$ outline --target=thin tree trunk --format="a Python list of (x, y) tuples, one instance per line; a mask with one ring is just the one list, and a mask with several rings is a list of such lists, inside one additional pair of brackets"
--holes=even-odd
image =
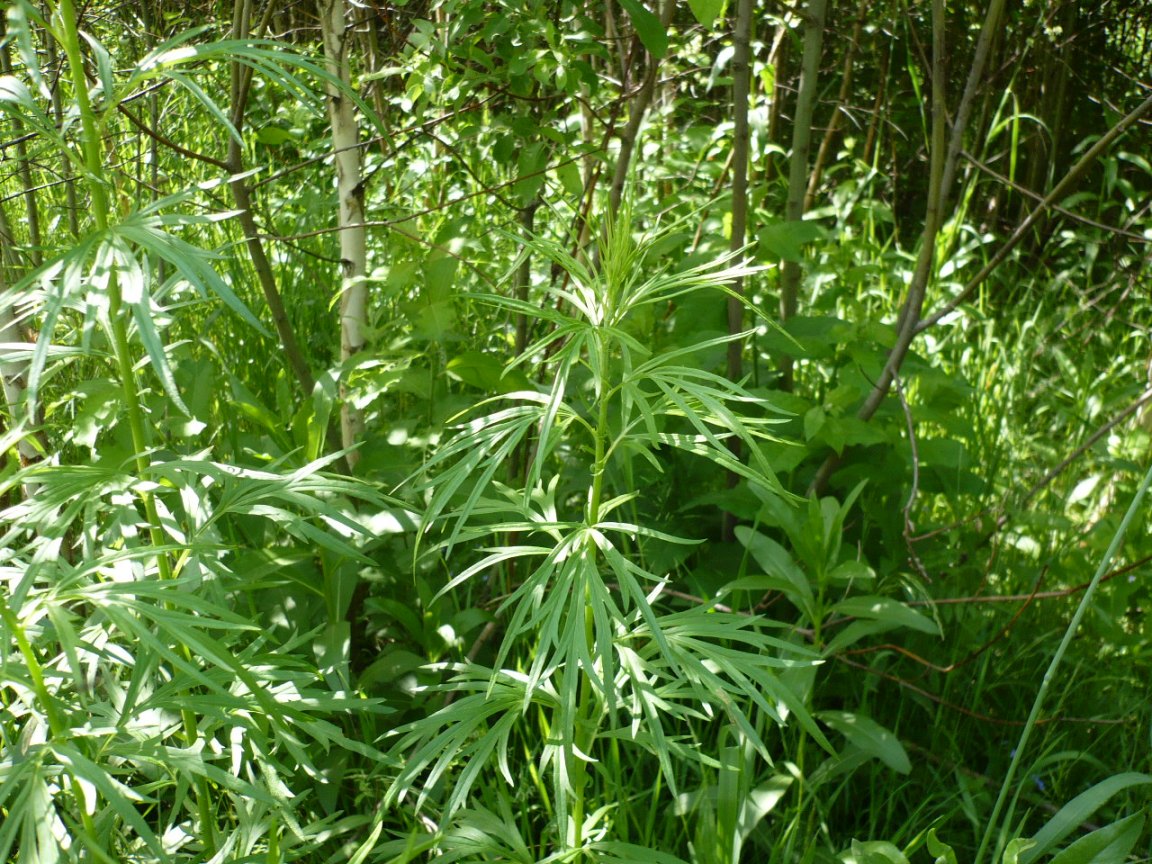
[[(354, 105), (346, 90), (328, 85), (328, 106), (332, 132), (339, 206), (338, 219), (342, 276), (340, 312), (341, 334), (341, 361), (346, 372), (341, 377), (341, 442), (344, 449), (353, 448), (362, 438), (365, 427), (362, 412), (352, 404), (343, 384), (349, 361), (364, 348), (368, 297), (366, 235), (364, 227), (364, 180), (362, 175), (359, 142), (359, 128)], [(350, 88), (350, 66), (347, 49), (349, 33), (344, 0), (320, 0), (319, 7), (327, 69), (346, 88)], [(355, 449), (347, 453), (348, 465), (354, 469), (361, 455)]]
[[(767, 61), (774, 71), (771, 93), (767, 95), (769, 100), (766, 138), (768, 143), (777, 143), (780, 137), (779, 133), (783, 90), (782, 83), (786, 75), (790, 43), (788, 37), (790, 30), (786, 19), (781, 19), (776, 27)], [(779, 175), (778, 158), (773, 150), (766, 150), (766, 155), (763, 173), (764, 180), (768, 182), (774, 181)]]
[(881, 51), (880, 65), (877, 77), (880, 83), (873, 103), (861, 156), (862, 161), (868, 165), (872, 164), (875, 147), (887, 101), (888, 73), (891, 56), (891, 46), (883, 45)]
[[(656, 89), (661, 61), (646, 51), (647, 66), (643, 82), (629, 106), (629, 117), (626, 125), (619, 135), (620, 148), (610, 189), (610, 213), (614, 215), (619, 208), (639, 133)], [(670, 25), (675, 6), (674, 0), (665, 0), (661, 10), (661, 22), (666, 31)]]
[[(517, 299), (527, 303), (531, 281), (532, 260), (530, 256), (525, 255), (517, 270), (515, 278), (515, 290)], [(526, 313), (520, 312), (516, 314), (515, 325), (515, 353), (517, 357), (523, 354), (527, 347), (529, 338), (528, 327), (528, 319)], [(520, 225), (525, 237), (530, 237), (534, 229), (535, 215), (542, 202), (539, 198), (520, 210)]]
[[(745, 247), (747, 233), (749, 137), (749, 103), (751, 86), (750, 49), (753, 0), (738, 0), (733, 31), (733, 112), (732, 193), (730, 250), (734, 255)], [(729, 335), (733, 337), (744, 331), (744, 286), (742, 277), (737, 277), (728, 285), (734, 296), (727, 298), (727, 323)], [(727, 344), (727, 377), (736, 383), (743, 377), (742, 360), (744, 341), (733, 338)], [(723, 519), (724, 539), (729, 542), (733, 539), (736, 522), (734, 515), (725, 511)], [(733, 455), (738, 461), (741, 457), (740, 440), (734, 437), (728, 442)], [(739, 478), (735, 472), (729, 471), (726, 483), (730, 488), (736, 486)]]
[(617, 50), (611, 55), (618, 63), (619, 67), (617, 71), (622, 91), (626, 92), (631, 85), (630, 74), (630, 59), (626, 39), (622, 38), (617, 24), (614, 4), (613, 0), (606, 0), (603, 5), (604, 12), (605, 34), (608, 46), (616, 46)]
[[(238, 211), (237, 218), (245, 237), (247, 248), (282, 347), (305, 397), (310, 396), (315, 386), (315, 379), (297, 342), (260, 235), (253, 213), (253, 203), (247, 180), (239, 175), (244, 173), (243, 154), (239, 143), (230, 136), (226, 160), (231, 175), (230, 186)], [(230, 120), (238, 133), (243, 131), (251, 71), (240, 63), (233, 62), (231, 70), (231, 90), (232, 108)], [(251, 3), (246, 0), (235, 0), (232, 35), (234, 39), (247, 39), (250, 32)]]
[[(69, 231), (72, 237), (79, 237), (78, 207), (73, 165), (70, 160), (61, 160), (59, 167), (64, 183), (66, 202), (66, 214)], [(53, 115), (58, 125), (63, 128), (65, 119), (61, 89), (58, 83), (50, 89)], [(50, 37), (43, 40), (49, 68), (58, 68), (58, 52), (55, 39)]]
[[(1005, 0), (991, 0), (949, 138), (947, 130), (944, 0), (933, 0), (932, 141), (928, 198), (919, 255), (896, 326), (897, 338), (879, 378), (856, 414), (859, 419), (867, 421), (873, 416), (887, 395), (915, 337), (921, 328), (921, 315), (928, 285), (935, 271), (935, 251), (937, 234), (944, 221), (959, 155), (976, 96), (983, 82), (984, 71), (1005, 5)], [(840, 460), (833, 454), (826, 458), (813, 479), (809, 491), (815, 494), (822, 492)]]
[(855, 57), (858, 50), (862, 29), (867, 13), (869, 0), (860, 0), (851, 38), (846, 50), (842, 70), (840, 90), (811, 170), (805, 197), (804, 211), (812, 209), (816, 192), (822, 177), (823, 170), (836, 137), (844, 109), (851, 95)]
[[(25, 410), (25, 400), (27, 363), (0, 360), (0, 380), (9, 418), (18, 425)], [(0, 296), (7, 292), (19, 271), (11, 229), (5, 210), (0, 205)], [(28, 341), (21, 333), (15, 304), (11, 302), (0, 302), (0, 343), (23, 343)], [(37, 429), (30, 433), (40, 445), (35, 445), (28, 434), (21, 438), (16, 445), (22, 466), (41, 459), (41, 454), (48, 451), (48, 443), (42, 431)], [(24, 484), (24, 493), (26, 497), (33, 495), (37, 488), (32, 484)], [(34, 418), (28, 417), (25, 424), (33, 428), (37, 425)], [(0, 429), (0, 434), (7, 430)]]
[[(9, 120), (15, 140), (16, 172), (20, 179), (25, 206), (25, 219), (28, 230), (28, 254), (33, 267), (40, 265), (42, 258), (42, 244), (39, 208), (24, 135), (24, 125), (17, 115), (9, 115)], [(0, 19), (0, 71), (5, 75), (11, 75), (13, 71), (10, 59), (8, 45), (4, 38), (6, 34), (6, 22)]]
[[(805, 195), (808, 185), (808, 161), (814, 105), (816, 96), (827, 0), (809, 0), (805, 14), (805, 38), (799, 85), (793, 121), (793, 134), (789, 170), (789, 183), (785, 217), (787, 222), (799, 222), (804, 214)], [(784, 260), (780, 278), (780, 321), (784, 324), (797, 314), (799, 288), (802, 274), (799, 262)], [(782, 357), (780, 388), (791, 391), (793, 384), (793, 361), (791, 357)]]
[[(753, 0), (738, 0), (733, 35), (734, 52), (732, 61), (733, 81), (733, 122), (732, 197), (730, 251), (736, 253), (745, 247), (747, 232), (749, 136), (750, 62), (750, 42)], [(729, 296), (727, 303), (727, 319), (729, 335), (734, 336), (744, 330), (743, 278), (737, 277), (729, 286), (736, 296)], [(727, 375), (730, 380), (738, 381), (743, 377), (742, 363), (743, 343), (733, 339), (727, 345)], [(729, 479), (735, 481), (734, 473)]]

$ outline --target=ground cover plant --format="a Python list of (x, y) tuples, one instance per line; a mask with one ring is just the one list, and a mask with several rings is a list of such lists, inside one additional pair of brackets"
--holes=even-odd
[(38, 4), (7, 2), (0, 46), (0, 646), (0, 858), (5, 861), (612, 862), (1127, 862), (1149, 857), (1148, 530), (1152, 196), (1147, 9), (1055, 0), (1029, 4), (860, 3), (484, 2)]

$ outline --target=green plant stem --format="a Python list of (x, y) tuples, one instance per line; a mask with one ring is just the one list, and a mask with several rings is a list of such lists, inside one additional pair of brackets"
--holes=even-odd
[[(66, 55), (81, 121), (83, 157), (92, 204), (92, 214), (97, 230), (103, 232), (108, 229), (110, 208), (101, 154), (101, 136), (91, 105), (80, 46), (76, 12), (72, 0), (59, 0), (59, 37)], [(135, 455), (134, 459), (138, 478), (143, 478), (149, 471), (147, 430), (137, 388), (123, 306), (123, 295), (114, 271), (108, 283), (108, 306), (113, 345)], [(201, 823), (201, 838), (209, 857), (216, 851), (216, 843), (210, 789), (206, 778), (200, 776), (196, 782), (198, 811)], [(138, 493), (144, 507), (151, 545), (159, 551), (164, 546), (164, 532), (154, 498), (147, 488), (139, 488)], [(186, 708), (180, 710), (186, 746), (192, 748), (198, 743), (199, 733), (195, 712)], [(158, 551), (156, 557), (160, 578), (166, 582), (173, 577), (171, 563), (166, 552)], [(184, 645), (185, 656), (190, 658), (189, 649)], [(114, 98), (114, 94), (105, 94), (108, 99)]]
[[(803, 219), (805, 196), (809, 181), (809, 158), (813, 117), (816, 102), (827, 0), (808, 0), (802, 13), (804, 28), (804, 47), (794, 115), (792, 145), (789, 160), (789, 175), (786, 220), (797, 223)], [(780, 319), (782, 324), (795, 317), (799, 308), (799, 292), (803, 276), (800, 262), (787, 260), (782, 263), (780, 275)], [(786, 355), (780, 360), (781, 389), (791, 391), (794, 384), (794, 362), (792, 356)]]
[(992, 837), (996, 834), (999, 820), (1027, 744), (1041, 713), (1049, 688), (1098, 586), (1120, 546), (1152, 482), (1152, 466), (1150, 466), (1128, 509), (1102, 558), (1094, 575), (1085, 592), (1043, 677), (1030, 713), (1022, 731), (974, 860), (976, 864), (982, 864)]
[(44, 707), (45, 714), (49, 728), (54, 737), (62, 737), (67, 731), (56, 710), (55, 702), (45, 683), (42, 668), (18, 618), (4, 598), (0, 598), (0, 619), (11, 632), (26, 665), (33, 690)]
[[(43, 706), (49, 729), (54, 739), (64, 739), (68, 733), (68, 728), (56, 710), (55, 701), (45, 682), (42, 668), (18, 618), (12, 609), (0, 597), (0, 619), (13, 635), (27, 668), (34, 692)], [(70, 776), (69, 781), (73, 795), (79, 806), (84, 840), (90, 851), (98, 857), (108, 858), (95, 841), (96, 827), (87, 803), (83, 786), (75, 777)]]
[[(569, 778), (574, 797), (572, 814), (573, 824), (572, 844), (578, 850), (583, 842), (583, 823), (586, 809), (584, 791), (589, 777), (585, 758), (589, 755), (595, 735), (595, 717), (596, 704), (589, 670), (582, 670), (578, 697), (574, 749)], [(589, 527), (600, 522), (604, 478), (607, 469), (610, 389), (607, 384), (610, 370), (607, 340), (601, 339), (598, 348), (600, 363), (596, 372), (600, 387), (597, 425), (595, 430), (591, 488), (585, 517)], [(584, 622), (585, 637), (590, 657), (595, 655), (595, 629), (590, 594), (586, 591), (585, 597)], [(594, 541), (589, 538), (587, 552), (594, 562), (599, 558), (599, 552)], [(610, 285), (605, 295), (610, 295)]]
[(603, 481), (606, 470), (606, 460), (609, 417), (609, 393), (607, 387), (608, 357), (603, 339), (597, 349), (600, 355), (600, 367), (597, 371), (600, 387), (597, 425), (595, 430), (594, 457), (592, 472), (592, 487), (589, 498), (587, 517), (589, 526), (599, 522), (601, 517), (600, 511), (603, 491)]
[[(583, 843), (583, 824), (585, 817), (585, 791), (588, 779), (588, 769), (585, 757), (589, 754), (594, 736), (594, 720), (592, 715), (595, 707), (590, 676), (587, 670), (581, 670), (576, 721), (574, 725), (575, 739), (571, 761), (571, 771), (569, 776), (574, 798), (572, 812), (573, 827), (572, 848), (579, 849)], [(585, 637), (588, 641), (590, 651), (595, 638), (591, 613), (586, 593), (585, 626)]]

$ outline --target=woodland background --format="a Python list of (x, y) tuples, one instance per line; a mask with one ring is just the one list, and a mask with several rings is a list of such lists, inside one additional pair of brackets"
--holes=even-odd
[(481, 862), (1118, 862), (1152, 857), (1145, 817), (1152, 780), (1147, 486), (1152, 427), (1149, 242), (1152, 237), (1152, 10), (1145, 2), (830, 0), (508, 0), (35, 3), (7, 3), (0, 57), (0, 364), (4, 392), (0, 452), (0, 856), (4, 861)]

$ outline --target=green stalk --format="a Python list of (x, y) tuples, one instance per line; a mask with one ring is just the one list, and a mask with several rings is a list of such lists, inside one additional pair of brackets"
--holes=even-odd
[[(594, 525), (600, 521), (604, 477), (607, 469), (609, 424), (609, 392), (607, 384), (610, 370), (607, 346), (601, 343), (598, 347), (600, 361), (597, 375), (600, 387), (597, 425), (595, 432), (592, 483), (586, 514), (587, 525)], [(575, 726), (576, 748), (583, 754), (589, 754), (595, 737), (595, 719), (596, 701), (593, 695), (590, 675), (585, 670), (581, 675)], [(580, 848), (583, 841), (583, 823), (586, 808), (584, 790), (588, 779), (587, 762), (573, 754), (569, 779), (573, 790), (573, 848)], [(590, 595), (586, 588), (585, 601), (585, 635), (589, 656), (595, 656), (595, 629)], [(600, 556), (594, 542), (589, 540), (588, 551), (594, 562)]]
[[(80, 113), (83, 134), (82, 147), (88, 185), (92, 200), (92, 214), (98, 231), (102, 232), (108, 229), (110, 208), (100, 151), (100, 135), (90, 102), (80, 48), (75, 12), (72, 0), (60, 0), (59, 17), (61, 23), (60, 36), (68, 61)], [(113, 345), (127, 411), (128, 422), (133, 443), (137, 473), (142, 477), (150, 467), (146, 453), (148, 447), (145, 423), (137, 389), (124, 316), (122, 293), (114, 272), (108, 286), (109, 316), (112, 329)], [(146, 511), (151, 541), (156, 546), (163, 545), (163, 534), (155, 504), (149, 491), (140, 491), (140, 495)], [(158, 556), (161, 576), (171, 578), (171, 568), (166, 556)]]
[(29, 641), (22, 625), (15, 613), (7, 603), (4, 598), (0, 598), (0, 619), (12, 633), (27, 669), (32, 688), (44, 708), (46, 718), (53, 737), (62, 737), (67, 733), (67, 729), (61, 721), (57, 712), (55, 702), (45, 683), (43, 670)]
[(1152, 482), (1152, 466), (1150, 466), (1127, 511), (1084, 594), (1044, 675), (1030, 713), (1021, 734), (974, 860), (978, 864), (984, 861), (987, 849), (997, 831), (997, 826), (1028, 741), (1038, 720), (1050, 686), (1098, 586), (1120, 546)]
[[(0, 597), (0, 619), (11, 632), (16, 641), (37, 698), (43, 706), (49, 729), (53, 739), (65, 739), (69, 730), (58, 714), (54, 698), (46, 684), (41, 666), (22, 625), (14, 611)], [(73, 775), (69, 780), (73, 796), (79, 807), (85, 843), (97, 857), (107, 857), (95, 842), (96, 827), (88, 808), (83, 787)]]
[[(587, 671), (582, 671), (578, 699), (577, 714), (574, 726), (576, 740), (574, 749), (583, 754), (588, 754), (594, 737), (593, 720), (592, 714), (595, 708), (595, 700), (592, 695), (590, 677)], [(587, 762), (573, 751), (569, 779), (572, 786), (574, 798), (572, 814), (573, 824), (573, 849), (579, 849), (583, 842), (583, 823), (585, 816), (585, 789), (588, 779)], [(588, 598), (586, 593), (585, 628), (585, 635), (591, 651), (594, 640), (591, 611), (587, 606)]]
[[(58, 37), (65, 51), (81, 120), (82, 136), (81, 142), (87, 183), (91, 195), (93, 220), (99, 232), (108, 230), (110, 207), (102, 159), (100, 131), (91, 105), (81, 51), (76, 12), (72, 0), (60, 0), (58, 10), (59, 30)], [(108, 285), (109, 316), (114, 350), (134, 450), (137, 476), (143, 479), (149, 469), (147, 429), (138, 393), (123, 307), (123, 296), (114, 271)], [(210, 789), (205, 777), (197, 780), (197, 803), (201, 826), (201, 838), (209, 857), (217, 851)], [(164, 546), (163, 528), (153, 496), (148, 489), (140, 489), (138, 493), (144, 507), (151, 545), (158, 550)], [(181, 714), (185, 743), (191, 749), (198, 743), (199, 735), (195, 712), (182, 708)], [(156, 557), (161, 580), (168, 581), (174, 576), (167, 553), (158, 552)], [(190, 658), (190, 651), (184, 646), (185, 655)]]

